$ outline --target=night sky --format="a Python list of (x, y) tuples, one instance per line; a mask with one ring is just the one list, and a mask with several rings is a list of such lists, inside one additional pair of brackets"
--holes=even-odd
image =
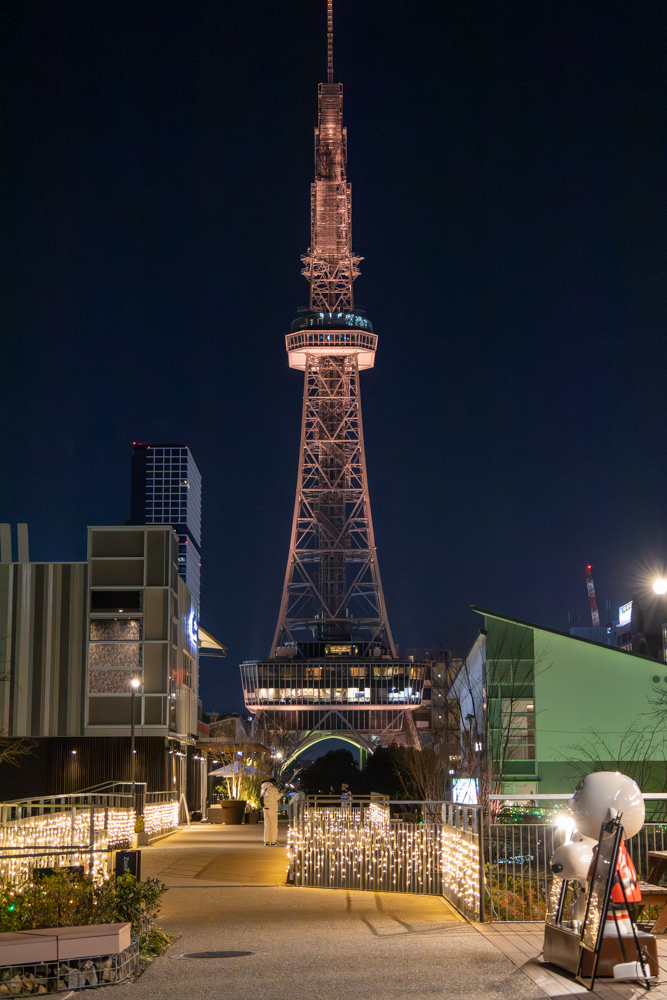
[[(400, 648), (444, 645), (459, 653), (477, 632), (471, 603), (566, 631), (569, 610), (590, 625), (583, 565), (592, 562), (600, 606), (626, 602), (644, 575), (667, 560), (666, 362), (667, 6), (655, 1), (335, 0), (335, 76), (344, 84), (355, 251), (365, 258), (355, 288), (380, 337), (375, 369), (362, 374), (364, 423), (373, 514), (390, 623)], [(187, 442), (203, 478), (202, 623), (230, 646), (227, 660), (203, 660), (201, 690), (206, 711), (241, 708), (238, 662), (267, 655), (277, 615), (288, 548), (296, 479), (303, 375), (289, 370), (283, 338), (308, 293), (299, 258), (307, 250), (317, 84), (326, 78), (326, 0), (182, 0), (93, 2), (5, 0), (0, 9), (2, 39), (2, 308), (0, 521), (29, 522), (32, 560), (84, 560), (87, 525), (121, 525), (129, 515), (131, 441)]]

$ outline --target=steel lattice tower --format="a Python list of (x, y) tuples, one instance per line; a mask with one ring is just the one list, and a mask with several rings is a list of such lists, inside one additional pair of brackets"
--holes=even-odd
[(347, 138), (342, 115), (343, 87), (333, 81), (333, 31), (332, 0), (328, 0), (328, 82), (319, 86), (318, 126), (315, 132), (315, 179), (311, 187), (311, 246), (303, 259), (303, 272), (310, 284), (309, 307), (301, 310), (285, 340), (290, 367), (304, 371), (304, 395), (298, 476), (290, 548), (279, 616), (270, 656), (287, 642), (301, 647), (304, 642), (359, 643), (359, 655), (367, 655), (375, 648), (396, 658), (396, 651), (387, 618), (377, 558), (369, 496), (364, 447), (359, 372), (374, 365), (377, 338), (363, 310), (355, 307), (353, 285), (361, 258), (353, 254), (351, 240), (351, 188), (346, 174)]
[(414, 721), (421, 704), (428, 663), (398, 658), (388, 622), (377, 559), (366, 470), (360, 392), (360, 372), (373, 366), (378, 339), (364, 311), (354, 303), (353, 285), (361, 258), (353, 253), (351, 237), (351, 190), (346, 173), (347, 139), (342, 119), (343, 87), (334, 82), (332, 0), (328, 0), (328, 81), (319, 86), (318, 126), (315, 132), (315, 177), (311, 190), (311, 246), (302, 259), (310, 290), (308, 306), (300, 310), (285, 340), (290, 367), (304, 372), (304, 392), (299, 463), (290, 548), (278, 620), (269, 657), (265, 660), (248, 660), (240, 665), (246, 707), (270, 744), (274, 727), (300, 735), (299, 751), (334, 734), (359, 746), (361, 760), (378, 745), (399, 742), (420, 746), (418, 728), (429, 724), (429, 709)]

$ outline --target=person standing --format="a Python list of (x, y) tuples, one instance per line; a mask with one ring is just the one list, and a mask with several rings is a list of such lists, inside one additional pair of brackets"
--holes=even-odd
[(282, 796), (282, 792), (277, 786), (275, 779), (271, 778), (263, 782), (261, 789), (261, 800), (263, 808), (264, 822), (264, 842), (265, 846), (277, 846), (278, 824), (278, 809)]

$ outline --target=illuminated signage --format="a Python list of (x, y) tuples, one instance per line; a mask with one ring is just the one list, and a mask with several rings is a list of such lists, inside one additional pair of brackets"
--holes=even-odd
[(333, 644), (325, 646), (325, 655), (329, 656), (340, 655), (356, 655), (358, 652), (358, 646), (353, 646), (350, 644)]
[(632, 601), (620, 607), (619, 608), (619, 627), (625, 626), (631, 624), (633, 603)]
[(192, 610), (188, 619), (187, 628), (188, 635), (193, 646), (197, 647), (198, 639), (198, 622), (196, 612)]
[(477, 796), (477, 789), (476, 780), (467, 778), (455, 778), (452, 782), (452, 798), (455, 803), (476, 805), (478, 801)]

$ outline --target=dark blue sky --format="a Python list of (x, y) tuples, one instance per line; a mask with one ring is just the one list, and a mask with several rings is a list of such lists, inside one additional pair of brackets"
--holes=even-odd
[[(355, 250), (365, 257), (355, 291), (380, 336), (376, 368), (362, 376), (365, 432), (375, 527), (390, 622), (401, 648), (441, 643), (458, 650), (476, 633), (471, 603), (565, 630), (569, 609), (589, 623), (583, 566), (592, 561), (600, 603), (627, 601), (643, 571), (667, 557), (662, 533), (667, 482), (666, 434), (667, 7), (651, 2), (382, 1), (335, 0), (335, 77), (344, 83)], [(288, 547), (296, 472), (303, 375), (288, 370), (283, 337), (308, 292), (298, 257), (307, 249), (317, 87), (326, 72), (325, 0), (273, 2), (6, 0), (0, 8), (4, 58), (0, 68), (5, 127), (2, 161), (2, 311), (0, 520), (29, 521), (33, 560), (84, 559), (86, 525), (123, 523), (128, 514), (131, 440), (182, 441), (190, 446), (203, 476), (202, 621), (230, 645), (227, 661), (203, 661), (202, 694), (206, 710), (239, 708), (238, 661), (267, 654), (276, 617)]]

